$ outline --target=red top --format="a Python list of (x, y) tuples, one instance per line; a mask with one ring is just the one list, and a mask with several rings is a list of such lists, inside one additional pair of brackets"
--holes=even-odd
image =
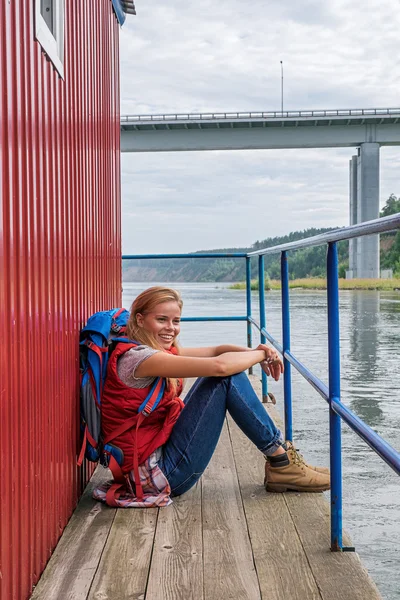
[[(132, 388), (123, 383), (117, 374), (117, 361), (123, 354), (132, 348), (136, 344), (119, 343), (111, 355), (108, 363), (106, 380), (102, 396), (102, 431), (105, 439), (109, 437), (129, 419), (134, 419), (131, 428), (112, 440), (111, 444), (118, 446), (124, 452), (124, 461), (122, 467), (123, 473), (127, 473), (134, 468), (134, 453), (137, 419), (139, 418), (138, 409), (149, 393), (151, 386), (144, 388)], [(179, 378), (176, 392), (166, 389), (160, 403), (154, 411), (142, 421), (138, 430), (137, 448), (138, 452), (138, 463), (142, 464), (155, 450), (167, 441), (184, 405), (179, 396), (182, 390), (182, 380)], [(177, 354), (176, 348), (172, 348), (169, 352), (173, 354)]]

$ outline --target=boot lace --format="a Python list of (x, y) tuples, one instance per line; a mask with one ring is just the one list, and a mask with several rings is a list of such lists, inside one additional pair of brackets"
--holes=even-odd
[(291, 453), (292, 459), (294, 463), (295, 464), (299, 466), (304, 465), (306, 465), (303, 455), (295, 448), (291, 442), (286, 443), (287, 447), (287, 451)]

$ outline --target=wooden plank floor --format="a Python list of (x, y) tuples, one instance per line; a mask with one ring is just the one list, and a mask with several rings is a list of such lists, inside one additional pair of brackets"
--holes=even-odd
[[(267, 494), (262, 486), (264, 459), (233, 422), (228, 419), (213, 459), (198, 484), (168, 507), (160, 509), (113, 509), (92, 500), (90, 491), (108, 475), (104, 468), (97, 469), (33, 593), (32, 600), (271, 600), (380, 600), (380, 595), (355, 553), (331, 553), (329, 549), (329, 507), (322, 494)], [(252, 376), (253, 385), (259, 394), (259, 382)]]

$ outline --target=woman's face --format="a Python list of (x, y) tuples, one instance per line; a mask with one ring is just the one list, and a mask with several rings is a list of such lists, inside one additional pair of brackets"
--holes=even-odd
[(171, 348), (172, 343), (179, 334), (180, 330), (180, 325), (181, 311), (177, 302), (173, 301), (168, 301), (159, 304), (150, 312), (143, 314), (138, 313), (136, 316), (137, 323), (139, 327), (143, 327), (145, 330), (153, 335), (162, 348), (167, 350)]

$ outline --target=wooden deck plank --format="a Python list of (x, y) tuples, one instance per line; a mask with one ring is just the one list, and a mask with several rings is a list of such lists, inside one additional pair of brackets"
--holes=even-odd
[[(160, 511), (158, 519), (150, 571), (146, 593), (146, 600), (181, 600), (203, 600), (202, 535), (201, 508), (201, 482), (182, 496), (174, 499), (172, 505)], [(186, 380), (182, 396), (183, 400), (196, 379), (192, 378)]]
[(93, 476), (86, 489), (39, 581), (30, 600), (86, 600), (89, 589), (96, 572), (103, 549), (114, 519), (116, 511), (92, 499), (91, 495), (94, 488), (110, 476), (104, 468), (98, 468)]
[(188, 493), (173, 499), (173, 504), (160, 510), (158, 519), (146, 596), (146, 600), (203, 600), (203, 586), (201, 500), (201, 483), (199, 482)]
[(263, 599), (272, 598), (276, 600), (321, 600), (321, 596), (284, 498), (284, 494), (266, 494), (263, 483), (265, 461), (258, 450), (239, 429), (233, 421), (229, 419), (229, 427), (246, 517), (260, 586)]
[(144, 600), (158, 513), (159, 508), (149, 508), (147, 509), (118, 509), (93, 582), (87, 600)]
[(261, 596), (253, 559), (243, 508), (231, 446), (227, 429), (225, 424), (218, 446), (211, 462), (202, 478), (203, 492), (203, 542), (204, 564), (204, 600), (260, 600)]
[[(311, 494), (295, 496), (291, 494), (285, 494), (285, 499), (297, 530), (299, 534), (308, 560), (321, 593), (323, 600), (382, 600), (379, 592), (360, 560), (358, 554), (351, 552), (330, 552), (330, 515), (329, 506), (325, 499), (318, 495)], [(351, 542), (347, 535), (344, 535), (344, 544), (351, 546)], [(316, 536), (316, 527), (319, 531)]]

